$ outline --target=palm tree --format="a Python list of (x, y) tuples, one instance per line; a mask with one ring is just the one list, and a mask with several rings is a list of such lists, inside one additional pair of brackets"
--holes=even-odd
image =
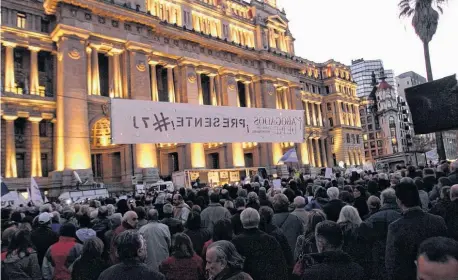
[[(429, 44), (437, 30), (439, 14), (443, 12), (442, 6), (448, 1), (446, 0), (402, 0), (398, 3), (400, 10), (400, 17), (405, 17), (410, 18), (413, 14), (412, 20), (412, 24), (416, 33), (419, 37), (423, 44), (427, 76), (428, 83), (434, 80), (433, 79), (429, 50)], [(438, 155), (440, 160), (446, 159), (445, 149), (441, 132), (436, 132), (436, 142)]]

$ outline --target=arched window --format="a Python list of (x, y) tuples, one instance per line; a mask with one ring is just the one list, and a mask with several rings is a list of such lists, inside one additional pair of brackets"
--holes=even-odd
[(98, 148), (103, 147), (110, 146), (111, 144), (111, 133), (110, 122), (108, 118), (102, 118), (96, 122), (93, 126), (91, 130), (91, 139), (92, 147)]
[(393, 116), (390, 116), (389, 119), (389, 127), (395, 127), (395, 120)]

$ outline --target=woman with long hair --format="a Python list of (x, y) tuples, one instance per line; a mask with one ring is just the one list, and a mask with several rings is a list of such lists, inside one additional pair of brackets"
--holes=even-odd
[(192, 211), (188, 216), (185, 226), (186, 228), (184, 232), (191, 239), (193, 246), (195, 252), (202, 252), (203, 247), (206, 242), (211, 239), (211, 232), (205, 228), (201, 227), (201, 218), (199, 213)]
[(170, 257), (163, 261), (159, 267), (159, 271), (164, 274), (167, 280), (201, 280), (205, 279), (204, 274), (203, 261), (195, 252), (190, 238), (185, 233), (178, 233), (173, 236), (172, 243), (172, 252)]
[(31, 235), (30, 231), (22, 229), (17, 231), (13, 234), (6, 252), (2, 253), (1, 257), (2, 261), (2, 271), (1, 273), (2, 279), (29, 279), (38, 280), (42, 279), (42, 276), (38, 259), (37, 253), (33, 248), (30, 237)]
[(102, 240), (97, 237), (94, 237), (90, 239), (85, 241), (83, 246), (83, 250), (81, 256), (73, 263), (72, 267), (72, 271), (71, 280), (97, 280), (99, 276), (108, 266), (106, 262), (102, 259), (102, 255), (104, 248), (104, 244)]
[(360, 217), (361, 218), (368, 214), (369, 210), (367, 205), (367, 201), (368, 197), (366, 190), (363, 186), (359, 185), (357, 185), (353, 190), (353, 194), (355, 198), (353, 206), (357, 209)]
[(231, 241), (233, 237), (233, 231), (232, 224), (230, 219), (224, 219), (217, 221), (213, 228), (213, 230), (212, 239), (208, 240), (204, 245), (201, 256), (204, 261), (206, 257), (206, 252), (209, 245), (210, 245), (214, 242), (221, 240), (224, 240)]
[(316, 246), (315, 235), (315, 228), (318, 223), (326, 220), (326, 215), (322, 210), (316, 209), (312, 209), (314, 210), (309, 211), (306, 221), (304, 234), (299, 236), (297, 240), (294, 253), (294, 257), (296, 261), (302, 256), (308, 254), (315, 253), (319, 253)]

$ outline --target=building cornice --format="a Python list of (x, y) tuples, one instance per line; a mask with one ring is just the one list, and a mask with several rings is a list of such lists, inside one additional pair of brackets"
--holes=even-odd
[(56, 101), (51, 97), (39, 97), (32, 95), (20, 95), (17, 97), (10, 96), (13, 95), (17, 96), (19, 95), (13, 94), (3, 93), (0, 102), (2, 105), (7, 103), (21, 106), (32, 107), (36, 107), (54, 109), (56, 108)]

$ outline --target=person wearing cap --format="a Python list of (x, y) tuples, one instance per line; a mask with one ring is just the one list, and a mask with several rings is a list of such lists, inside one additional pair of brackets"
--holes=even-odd
[(37, 253), (38, 259), (39, 264), (42, 264), (45, 255), (48, 248), (59, 240), (59, 237), (57, 233), (52, 231), (51, 226), (51, 221), (52, 215), (46, 212), (42, 212), (38, 217), (38, 227), (33, 230), (31, 235), (31, 239), (32, 243), (36, 249)]
[(262, 231), (258, 228), (260, 223), (260, 216), (257, 210), (251, 208), (247, 208), (241, 212), (240, 218), (244, 229), (243, 233), (235, 237), (232, 242), (235, 246), (238, 252), (246, 259), (242, 270), (247, 273), (255, 280), (288, 280), (288, 271), (286, 261), (281, 247), (275, 238)]
[(76, 226), (70, 223), (68, 223), (61, 226), (59, 241), (49, 247), (44, 257), (42, 269), (43, 279), (48, 280), (71, 280), (71, 273), (69, 268), (81, 254), (83, 250), (83, 245), (77, 242), (76, 237)]

